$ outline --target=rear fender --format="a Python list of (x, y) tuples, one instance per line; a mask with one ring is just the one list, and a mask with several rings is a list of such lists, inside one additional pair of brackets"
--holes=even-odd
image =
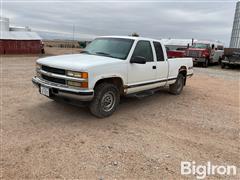
[(181, 66), (179, 70), (178, 74), (182, 74), (184, 77), (184, 86), (186, 83), (187, 70), (186, 66)]

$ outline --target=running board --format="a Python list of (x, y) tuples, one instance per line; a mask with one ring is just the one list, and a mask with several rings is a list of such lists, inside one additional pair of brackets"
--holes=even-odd
[(151, 96), (154, 94), (156, 93), (154, 92), (161, 90), (159, 89), (163, 89), (163, 87), (159, 87), (161, 88), (157, 88), (153, 89), (140, 92), (131, 94), (128, 94), (127, 97), (139, 98), (139, 99)]

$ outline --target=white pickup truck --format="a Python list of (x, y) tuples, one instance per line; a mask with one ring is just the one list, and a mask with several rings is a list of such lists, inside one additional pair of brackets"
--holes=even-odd
[(187, 77), (193, 75), (193, 63), (192, 58), (178, 58), (168, 59), (164, 45), (158, 40), (140, 37), (120, 36), (106, 36), (97, 38), (88, 45), (85, 50), (78, 54), (56, 56), (38, 59), (36, 66), (36, 76), (32, 78), (32, 82), (37, 86), (41, 94), (55, 100), (64, 100), (70, 102), (78, 100), (79, 103), (85, 102), (89, 107), (92, 114), (100, 118), (112, 115), (116, 109), (120, 101), (120, 97), (131, 95), (139, 96), (145, 93), (152, 92), (162, 86), (169, 86), (170, 93), (175, 94), (180, 94), (186, 82)]

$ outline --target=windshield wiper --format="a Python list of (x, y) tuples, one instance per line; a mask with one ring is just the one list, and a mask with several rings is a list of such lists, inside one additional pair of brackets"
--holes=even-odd
[(113, 56), (107, 53), (103, 52), (95, 52), (95, 54), (103, 55), (104, 56), (113, 57)]

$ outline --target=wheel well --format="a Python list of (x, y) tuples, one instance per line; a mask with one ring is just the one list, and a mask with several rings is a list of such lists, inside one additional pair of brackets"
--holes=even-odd
[(94, 88), (95, 90), (95, 87), (102, 83), (108, 83), (116, 85), (119, 90), (120, 94), (120, 95), (124, 94), (124, 88), (122, 79), (119, 77), (110, 77), (112, 78), (107, 78), (98, 80), (95, 85)]
[(184, 77), (184, 86), (186, 83), (187, 69), (185, 66), (181, 66), (179, 70), (179, 74), (182, 74)]

